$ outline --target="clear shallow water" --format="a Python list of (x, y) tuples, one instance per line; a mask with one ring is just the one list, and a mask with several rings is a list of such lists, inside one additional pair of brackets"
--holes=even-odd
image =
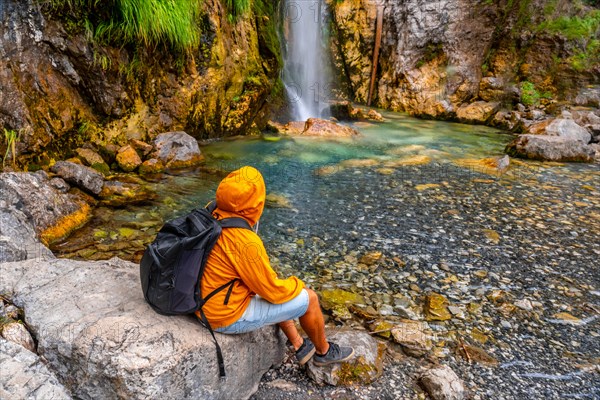
[[(363, 134), (357, 138), (328, 140), (320, 138), (282, 138), (276, 141), (256, 137), (217, 141), (201, 147), (207, 159), (205, 168), (169, 175), (165, 174), (146, 185), (158, 195), (155, 199), (142, 205), (133, 205), (122, 208), (101, 207), (95, 210), (95, 216), (89, 224), (64, 241), (52, 247), (58, 255), (75, 258), (104, 259), (116, 255), (136, 261), (140, 256), (145, 245), (150, 241), (164, 222), (193, 208), (203, 206), (213, 198), (216, 187), (225, 174), (244, 165), (253, 165), (261, 171), (266, 181), (268, 193), (276, 193), (290, 199), (294, 209), (301, 211), (303, 203), (322, 199), (324, 177), (315, 175), (317, 168), (331, 166), (335, 172), (342, 171), (338, 164), (347, 160), (371, 159), (377, 164), (373, 168), (384, 167), (386, 163), (405, 157), (427, 156), (438, 169), (437, 178), (464, 179), (455, 171), (448, 177), (448, 168), (456, 160), (502, 156), (505, 145), (512, 139), (512, 135), (487, 127), (416, 119), (402, 114), (383, 111), (386, 123), (357, 123), (353, 125)], [(552, 169), (542, 168), (540, 163), (526, 163), (517, 161), (520, 165), (512, 167), (507, 177), (544, 179), (542, 175), (565, 176), (569, 179), (580, 170), (590, 170), (589, 166), (573, 165)], [(410, 179), (411, 171), (419, 166), (399, 168), (405, 179)], [(333, 189), (340, 201), (344, 202), (344, 190), (343, 186)], [(347, 179), (334, 173), (325, 180), (332, 181)], [(473, 173), (473, 167), (462, 165), (462, 173)], [(267, 208), (263, 220), (268, 224), (271, 209)], [(357, 181), (347, 183), (355, 186), (361, 182)]]
[[(415, 119), (399, 113), (383, 112), (387, 121), (383, 123), (359, 123), (355, 126), (362, 134), (360, 138), (329, 140), (318, 138), (282, 138), (277, 141), (264, 140), (258, 137), (219, 141), (203, 146), (202, 151), (207, 157), (206, 169), (182, 172), (176, 175), (164, 175), (157, 180), (146, 184), (158, 195), (151, 203), (118, 208), (99, 207), (92, 221), (65, 241), (53, 246), (53, 250), (60, 256), (94, 259), (104, 259), (116, 255), (137, 261), (146, 243), (151, 240), (164, 221), (182, 214), (195, 207), (203, 206), (213, 198), (216, 187), (226, 172), (231, 171), (244, 165), (253, 165), (263, 173), (269, 193), (275, 192), (293, 198), (302, 192), (303, 201), (310, 201), (313, 196), (320, 197), (319, 193), (311, 193), (312, 188), (322, 179), (314, 174), (315, 169), (324, 166), (334, 166), (347, 159), (374, 159), (382, 163), (410, 155), (425, 154), (442, 164), (457, 158), (479, 158), (502, 155), (503, 148), (512, 137), (492, 128)], [(268, 221), (269, 209), (264, 213)]]

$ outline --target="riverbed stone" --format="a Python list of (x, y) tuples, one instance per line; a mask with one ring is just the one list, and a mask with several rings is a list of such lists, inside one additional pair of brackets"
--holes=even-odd
[(51, 171), (59, 176), (69, 183), (95, 195), (99, 194), (102, 189), (104, 179), (103, 178), (102, 174), (89, 167), (68, 161), (58, 161), (51, 167)]
[(525, 134), (518, 137), (506, 146), (505, 150), (510, 156), (536, 160), (564, 162), (590, 162), (594, 161), (595, 151), (593, 147), (583, 143), (581, 140), (557, 136)]
[(185, 132), (181, 131), (175, 132), (168, 132), (160, 134), (153, 141), (155, 151), (152, 153), (152, 157), (160, 159), (165, 164), (166, 168), (173, 169), (191, 167), (199, 165), (204, 159), (199, 148), (197, 140)]
[(466, 394), (463, 382), (449, 366), (443, 365), (440, 366), (432, 367), (421, 374), (419, 378), (419, 382), (431, 397), (434, 400), (460, 400), (464, 399)]
[(391, 333), (395, 342), (401, 345), (403, 349), (409, 356), (420, 357), (428, 353), (433, 348), (433, 344), (431, 340), (432, 332), (428, 328), (426, 323), (418, 321), (402, 320), (393, 327)]
[(123, 171), (127, 172), (131, 172), (135, 170), (142, 164), (142, 160), (136, 150), (130, 145), (126, 145), (119, 149), (116, 156), (116, 160), (119, 166)]
[(385, 351), (385, 345), (372, 337), (368, 333), (363, 331), (342, 330), (332, 334), (328, 332), (328, 338), (341, 346), (351, 346), (354, 350), (354, 357), (346, 362), (324, 366), (315, 366), (312, 360), (307, 364), (307, 373), (309, 377), (318, 384), (325, 384), (337, 386), (362, 385), (370, 384), (382, 375), (383, 371), (383, 358)]
[(299, 135), (304, 136), (333, 137), (353, 137), (359, 135), (359, 132), (348, 126), (343, 125), (330, 121), (318, 118), (309, 118), (306, 122), (303, 132)]
[(427, 321), (443, 321), (451, 319), (451, 314), (448, 309), (449, 302), (446, 297), (438, 293), (433, 292), (426, 295), (424, 305), (424, 311)]
[(0, 338), (0, 364), (2, 367), (2, 373), (0, 373), (0, 398), (5, 399), (58, 400), (68, 400), (73, 398), (68, 390), (60, 383), (56, 376), (41, 359), (38, 355), (13, 342)]
[(139, 265), (115, 258), (108, 261), (92, 262), (58, 259), (47, 261), (33, 260), (0, 264), (0, 293), (9, 293), (13, 302), (24, 309), (27, 324), (38, 340), (38, 353), (49, 361), (49, 366), (76, 398), (113, 398), (218, 399), (247, 398), (255, 391), (262, 376), (270, 367), (281, 362), (285, 351), (285, 341), (276, 326), (265, 327), (251, 333), (239, 335), (216, 335), (224, 355), (227, 380), (220, 382), (216, 359), (215, 345), (208, 331), (191, 316), (163, 316), (154, 312), (144, 300), (139, 283)]
[(153, 197), (153, 193), (146, 187), (139, 184), (115, 180), (113, 181), (106, 181), (100, 194), (101, 204), (109, 206), (122, 206), (126, 204), (134, 204), (146, 201)]

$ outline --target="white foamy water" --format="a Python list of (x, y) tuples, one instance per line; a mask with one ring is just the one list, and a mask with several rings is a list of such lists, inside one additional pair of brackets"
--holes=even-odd
[(324, 59), (322, 46), (323, 40), (323, 18), (325, 7), (323, 0), (285, 0), (283, 4), (284, 30), (284, 47), (283, 51), (284, 65), (282, 79), (288, 95), (294, 120), (305, 120), (311, 117), (320, 117), (323, 97), (325, 96), (327, 80), (325, 76)]

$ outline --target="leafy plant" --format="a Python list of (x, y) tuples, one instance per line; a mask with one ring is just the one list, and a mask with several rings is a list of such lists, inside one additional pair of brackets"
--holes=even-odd
[(10, 153), (12, 156), (12, 163), (14, 169), (16, 162), (16, 143), (20, 135), (14, 130), (10, 130), (4, 129), (4, 138), (6, 146), (6, 150), (3, 159), (3, 167), (5, 167), (6, 161)]
[(521, 84), (521, 101), (525, 106), (530, 106), (538, 104), (541, 97), (535, 86), (532, 82), (526, 81)]
[(583, 17), (573, 16), (574, 17), (563, 16), (552, 20), (546, 21), (539, 26), (540, 29), (548, 32), (561, 34), (570, 40), (583, 39), (587, 39), (592, 37), (597, 34), (600, 27), (600, 10), (593, 10)]

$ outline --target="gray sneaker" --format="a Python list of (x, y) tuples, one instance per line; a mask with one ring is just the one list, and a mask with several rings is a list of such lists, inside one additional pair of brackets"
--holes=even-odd
[(303, 343), (300, 347), (296, 352), (296, 357), (300, 365), (303, 365), (307, 363), (315, 353), (316, 350), (312, 341), (308, 338), (303, 338)]
[(340, 363), (351, 359), (354, 354), (354, 349), (351, 347), (342, 347), (335, 343), (329, 342), (330, 347), (328, 351), (325, 355), (321, 355), (315, 354), (313, 361), (315, 366), (323, 366), (335, 363)]

